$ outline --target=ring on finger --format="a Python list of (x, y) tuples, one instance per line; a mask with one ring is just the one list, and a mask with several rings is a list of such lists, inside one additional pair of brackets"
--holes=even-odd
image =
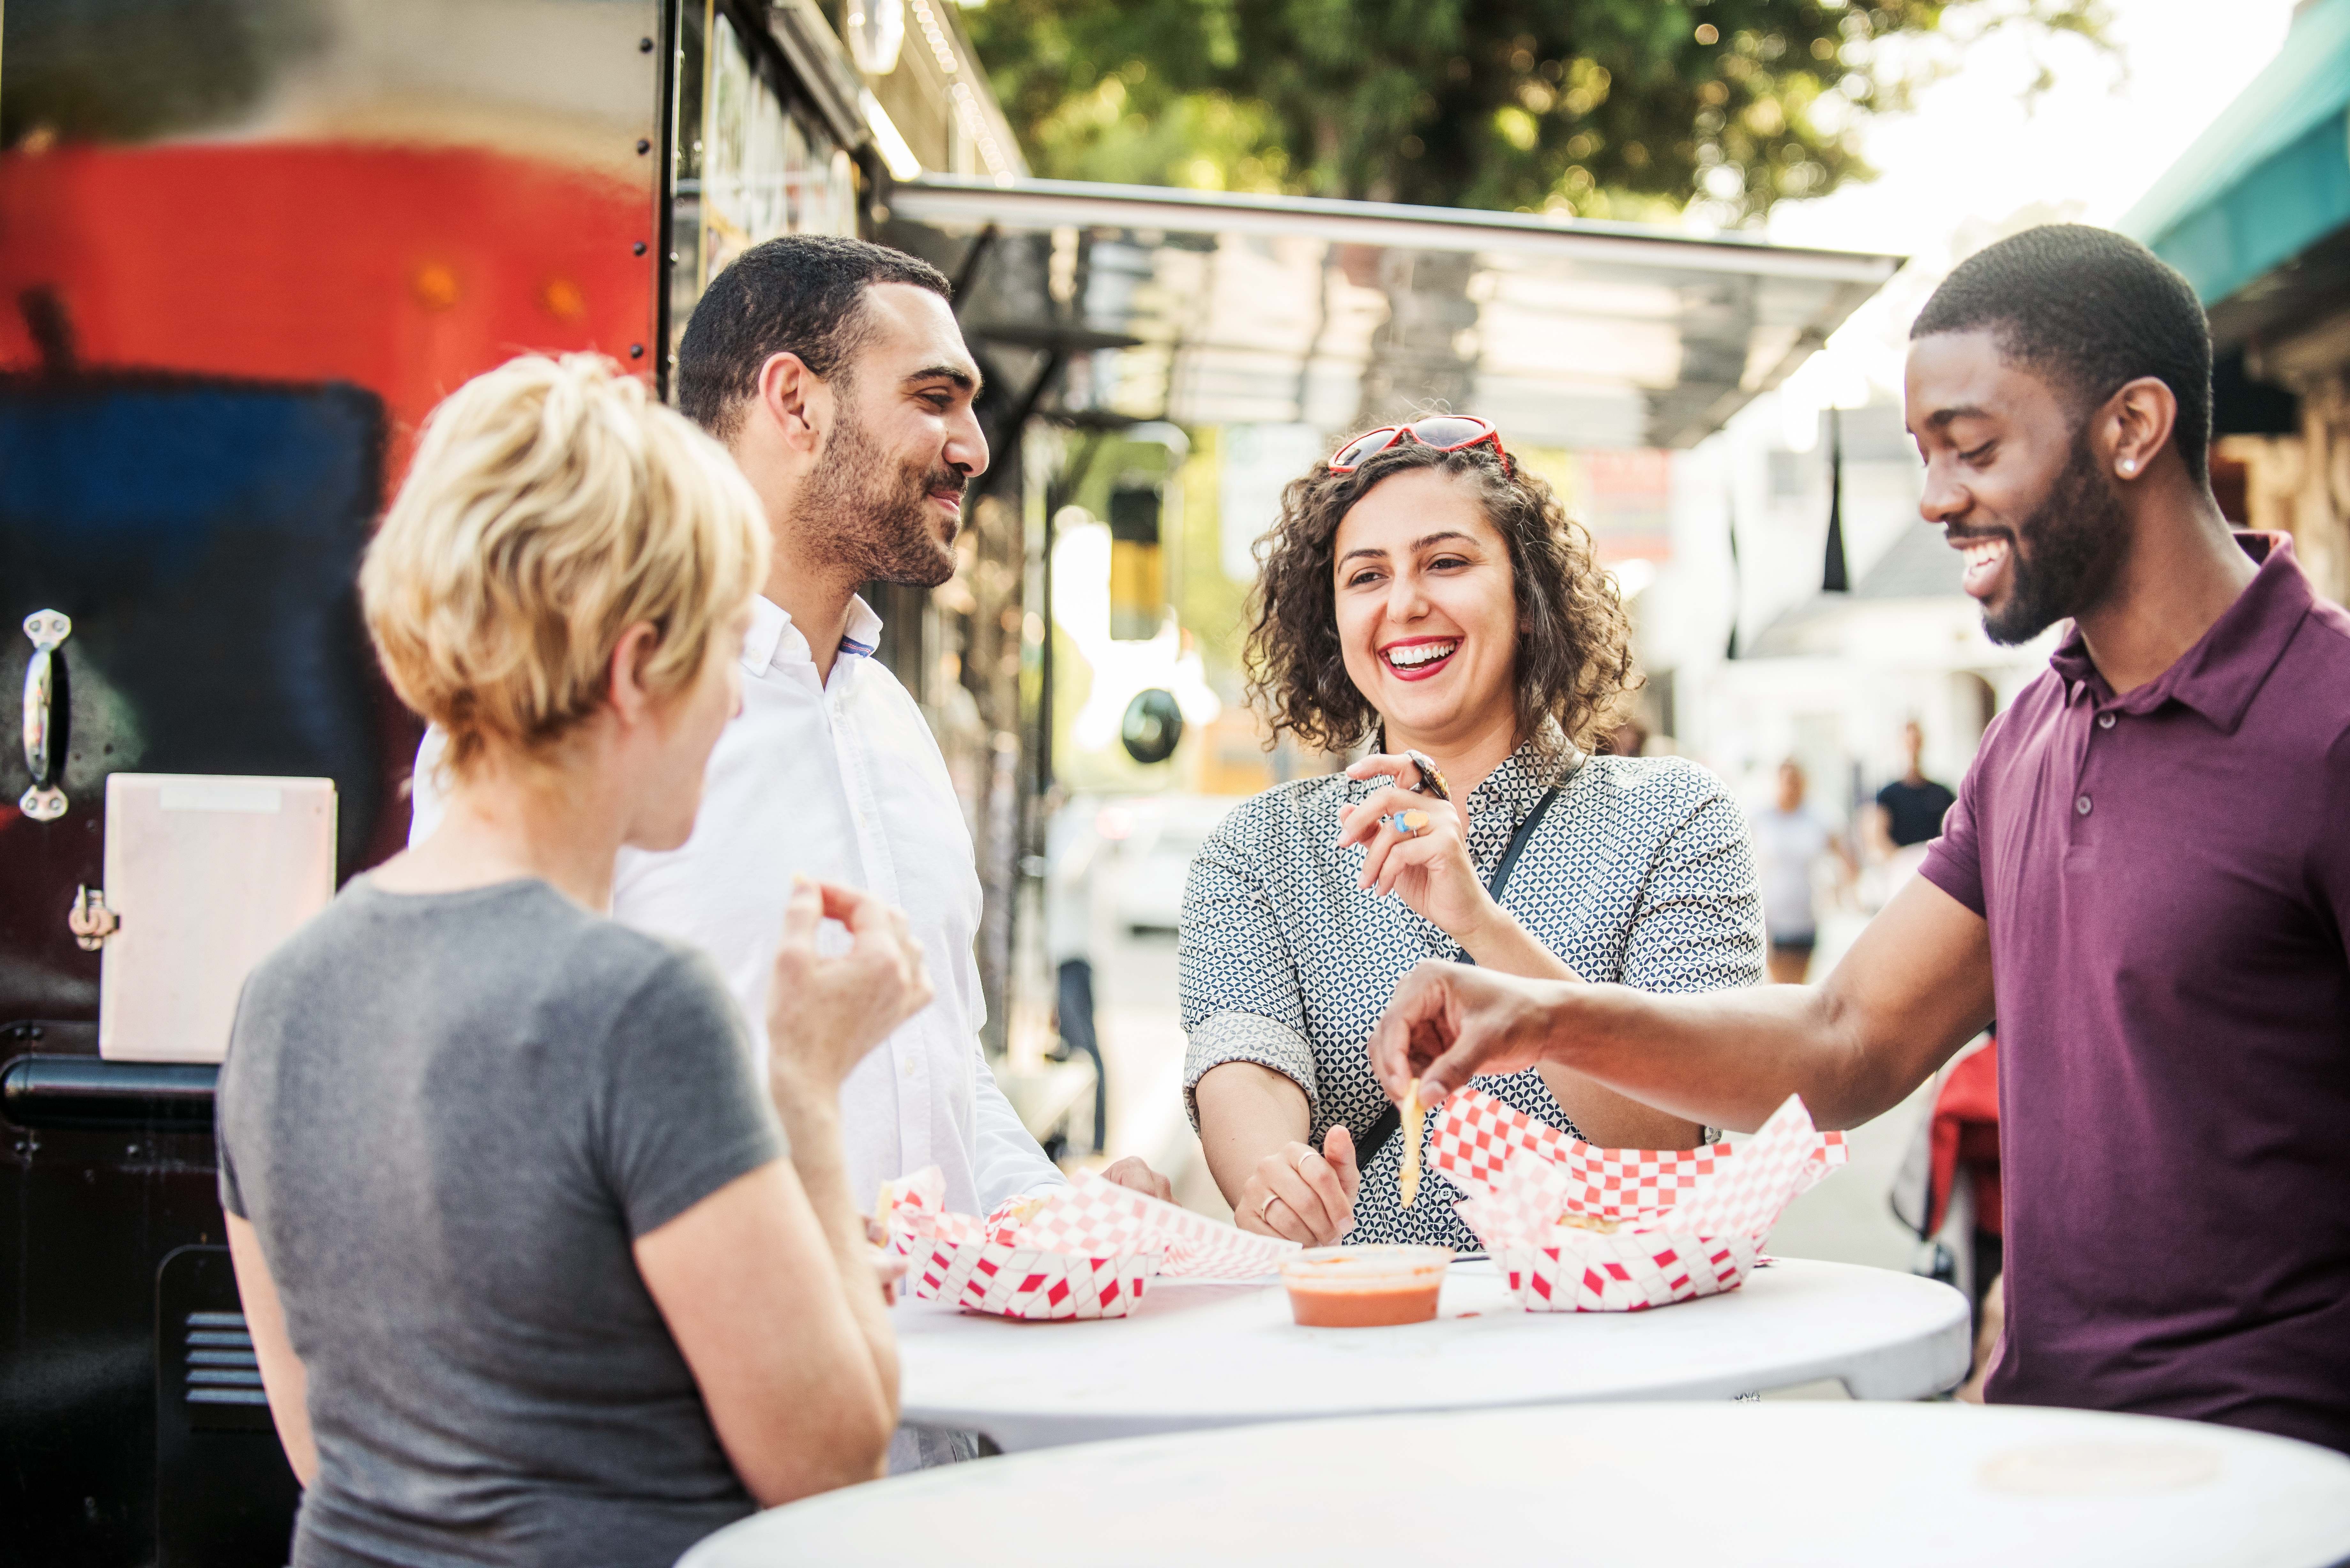
[(1430, 830), (1430, 818), (1426, 812), (1416, 809), (1409, 809), (1382, 815), (1379, 819), (1382, 826), (1391, 827), (1399, 836), (1407, 839), (1421, 836)]
[(1414, 787), (1416, 792), (1429, 794), (1440, 800), (1450, 801), (1451, 797), (1446, 781), (1431, 759), (1420, 751), (1407, 749), (1401, 755), (1413, 764), (1419, 776), (1419, 784)]
[(1268, 1194), (1260, 1210), (1260, 1219), (1269, 1223), (1269, 1210), (1274, 1202), (1283, 1200), (1278, 1193)]

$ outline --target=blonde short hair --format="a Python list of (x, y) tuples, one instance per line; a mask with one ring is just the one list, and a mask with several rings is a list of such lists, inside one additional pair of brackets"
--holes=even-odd
[(643, 678), (656, 694), (681, 692), (697, 678), (713, 637), (739, 614), (764, 579), (769, 540), (758, 498), (723, 449), (606, 358), (585, 355), (520, 358), (465, 383), (428, 417), (409, 472), (368, 551), (359, 577), (365, 619), (385, 671), (402, 701), (446, 732), (448, 767), (463, 777), (494, 740), (531, 754), (556, 743), (604, 704), (610, 657), (628, 627), (649, 621), (658, 636)]

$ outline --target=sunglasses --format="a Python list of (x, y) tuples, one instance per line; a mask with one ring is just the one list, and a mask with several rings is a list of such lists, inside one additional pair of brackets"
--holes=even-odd
[(1351, 473), (1374, 455), (1407, 440), (1447, 452), (1461, 451), (1490, 441), (1507, 477), (1511, 474), (1511, 464), (1495, 426), (1480, 417), (1446, 415), (1428, 418), (1411, 423), (1380, 428), (1355, 438), (1330, 458), (1326, 468), (1333, 473)]

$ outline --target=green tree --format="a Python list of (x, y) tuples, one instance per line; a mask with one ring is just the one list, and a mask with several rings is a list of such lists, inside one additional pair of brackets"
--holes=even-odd
[(1866, 172), (1853, 137), (1863, 118), (1896, 107), (1965, 39), (2006, 26), (2106, 41), (2105, 0), (987, 0), (962, 15), (1034, 168), (1049, 176), (1610, 216), (1657, 216), (1702, 197), (1724, 223), (1755, 221), (1781, 198), (1817, 195)]

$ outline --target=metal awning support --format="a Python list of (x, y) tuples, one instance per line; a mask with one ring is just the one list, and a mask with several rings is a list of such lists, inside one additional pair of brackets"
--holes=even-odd
[(816, 0), (774, 0), (767, 12), (772, 35), (782, 47), (807, 97), (840, 144), (853, 151), (862, 149), (873, 137), (860, 100), (870, 97), (856, 67)]
[(972, 236), (997, 233), (965, 319), (998, 321), (993, 334), (1011, 342), (1020, 322), (1061, 334), (1074, 327), (1133, 338), (1130, 347), (1075, 351), (1046, 416), (1098, 415), (1201, 424), (1291, 421), (1334, 431), (1438, 400), (1492, 418), (1521, 443), (1584, 449), (1694, 445), (1757, 394), (1776, 386), (1900, 265), (1900, 257), (1786, 247), (1514, 213), (1036, 181), (1003, 184), (934, 177), (892, 189), (884, 234), (932, 255), (971, 255)]
[(888, 202), (895, 218), (941, 224), (1042, 230), (1068, 225), (1281, 238), (1306, 235), (1346, 244), (1435, 250), (1513, 252), (1602, 264), (1882, 285), (1900, 259), (1870, 254), (1781, 247), (1744, 237), (1699, 238), (1637, 225), (1477, 210), (1037, 180), (1004, 184), (934, 175), (893, 187)]

